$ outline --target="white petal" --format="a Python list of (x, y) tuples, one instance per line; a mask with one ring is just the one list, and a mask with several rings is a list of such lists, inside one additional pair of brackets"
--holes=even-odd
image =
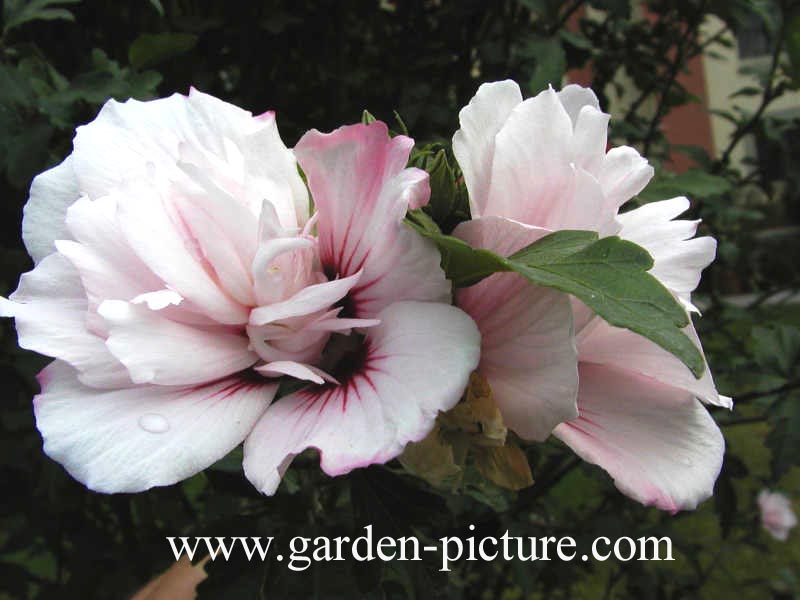
[(589, 107), (599, 111), (600, 107), (598, 100), (594, 92), (590, 88), (581, 86), (576, 84), (569, 84), (560, 90), (557, 94), (558, 98), (564, 107), (574, 125), (578, 122), (579, 115), (584, 107)]
[(650, 203), (620, 215), (618, 219), (622, 226), (620, 236), (645, 248), (652, 256), (655, 264), (650, 273), (680, 298), (688, 308), (697, 311), (691, 304), (690, 297), (700, 280), (702, 270), (712, 262), (716, 253), (716, 241), (710, 237), (694, 238), (699, 221), (672, 220), (689, 208), (689, 202), (684, 196), (673, 199)]
[(329, 308), (347, 294), (358, 282), (362, 274), (360, 271), (351, 276), (305, 287), (292, 297), (284, 301), (256, 308), (251, 312), (249, 324), (259, 326), (284, 319), (311, 314)]
[(471, 214), (474, 219), (483, 215), (487, 204), (492, 171), (492, 165), (495, 149), (495, 138), (513, 109), (523, 101), (519, 86), (511, 80), (502, 81), (482, 84), (468, 105), (461, 109), (459, 116), (460, 128), (453, 136), (453, 152), (462, 170), (469, 195)]
[(613, 477), (616, 485), (623, 493), (646, 505), (652, 505), (671, 512), (695, 508), (698, 504), (712, 495), (715, 481), (721, 468), (724, 451), (724, 440), (719, 428), (703, 406), (689, 393), (609, 367), (582, 364), (580, 368), (579, 419), (557, 426), (555, 434), (585, 460), (600, 466)]
[(118, 217), (121, 229), (128, 244), (146, 266), (164, 282), (158, 289), (166, 285), (190, 301), (216, 322), (227, 324), (242, 324), (247, 322), (249, 309), (226, 292), (214, 272), (213, 267), (198, 247), (198, 241), (190, 232), (177, 214), (171, 214), (168, 199), (162, 199), (157, 190), (147, 187), (120, 196), (117, 203)]
[(575, 171), (572, 161), (570, 140), (573, 132), (573, 127), (569, 116), (553, 90), (549, 89), (518, 104), (512, 111), (496, 137), (488, 199), (481, 215), (503, 216), (532, 225), (554, 229), (561, 225), (549, 216), (565, 202)]
[(126, 389), (105, 391), (88, 388), (79, 383), (73, 370), (57, 360), (39, 374), (43, 392), (34, 399), (37, 426), (44, 439), (44, 450), (52, 458), (63, 465), (71, 475), (95, 491), (110, 493), (143, 491), (155, 486), (169, 485), (195, 474), (223, 457), (243, 440), (270, 402), (277, 388), (276, 384), (256, 384), (235, 379), (224, 380), (195, 387), (138, 386)]
[[(577, 337), (579, 360), (583, 363), (590, 363), (612, 366), (648, 377), (688, 392), (706, 403), (729, 408), (733, 407), (731, 399), (718, 394), (707, 364), (703, 376), (697, 380), (691, 371), (678, 358), (651, 341), (629, 330), (613, 327), (597, 316), (581, 332)], [(692, 324), (683, 330), (702, 354), (702, 347)]]
[(399, 455), (408, 442), (421, 440), (432, 429), (437, 413), (453, 407), (458, 401), (472, 371), (478, 363), (480, 336), (472, 320), (463, 312), (451, 306), (437, 303), (397, 302), (380, 313), (381, 324), (368, 330), (365, 342), (363, 363), (346, 377), (340, 377), (342, 384), (307, 388), (283, 398), (270, 407), (246, 441), (244, 464), (246, 475), (261, 492), (271, 494), (275, 492), (282, 476), (294, 456), (310, 446), (319, 450), (322, 469), (330, 475), (338, 475), (369, 464), (385, 462)]
[(161, 311), (153, 311), (145, 306), (117, 300), (106, 300), (99, 306), (98, 313), (108, 322), (108, 335), (106, 345), (113, 355), (126, 366), (134, 383), (152, 383), (164, 385), (191, 385), (215, 380), (248, 368), (258, 360), (258, 356), (248, 350), (249, 341), (246, 336), (227, 332), (219, 328), (214, 329), (197, 327), (172, 321), (164, 316)]
[(339, 383), (337, 380), (319, 368), (309, 365), (292, 361), (275, 361), (258, 366), (254, 369), (265, 376), (279, 377), (283, 375), (288, 375), (298, 379), (310, 381), (321, 385), (326, 382)]
[(87, 329), (87, 301), (77, 272), (65, 258), (57, 253), (52, 253), (41, 260), (34, 270), (22, 275), (17, 291), (10, 296), (11, 301), (3, 300), (0, 306), (0, 315), (15, 317), (19, 343), (20, 347), (64, 360), (79, 370), (81, 381), (94, 387), (115, 387), (132, 385), (125, 367), (108, 351), (103, 339)]
[(65, 224), (66, 209), (77, 200), (81, 195), (77, 179), (72, 166), (72, 156), (70, 155), (60, 164), (36, 176), (31, 185), (29, 198), (23, 210), (22, 235), (27, 250), (36, 263), (55, 251), (54, 240), (67, 239), (71, 237)]
[(654, 171), (645, 158), (641, 156), (634, 148), (624, 146), (613, 148), (607, 153), (599, 170), (597, 176), (606, 199), (605, 211), (615, 212), (622, 205), (644, 189), (653, 176)]

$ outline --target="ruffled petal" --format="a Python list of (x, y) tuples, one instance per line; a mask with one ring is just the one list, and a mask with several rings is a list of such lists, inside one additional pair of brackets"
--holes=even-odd
[(0, 299), (0, 316), (15, 317), (19, 345), (23, 348), (66, 361), (78, 370), (81, 381), (88, 385), (96, 387), (122, 387), (132, 385), (126, 369), (109, 351), (102, 338), (87, 330), (87, 300), (77, 272), (67, 259), (56, 252), (41, 260), (34, 270), (21, 276), (18, 289), (11, 295), (10, 300)]
[(367, 331), (361, 360), (347, 377), (340, 377), (341, 384), (311, 387), (283, 398), (269, 408), (246, 441), (244, 464), (246, 475), (258, 489), (267, 494), (274, 493), (292, 458), (308, 447), (319, 449), (322, 469), (330, 475), (339, 475), (370, 464), (385, 462), (399, 455), (408, 442), (421, 440), (432, 429), (438, 411), (448, 410), (457, 403), (479, 358), (480, 335), (472, 320), (463, 312), (451, 306), (435, 303), (397, 302), (379, 314), (381, 324)]
[[(690, 393), (705, 403), (732, 409), (732, 402), (730, 398), (718, 395), (707, 363), (703, 376), (697, 380), (688, 367), (676, 357), (653, 342), (629, 330), (614, 327), (596, 316), (577, 336), (578, 352), (580, 362), (611, 366), (647, 377)], [(684, 331), (702, 354), (702, 347), (693, 325), (689, 324)]]
[(98, 312), (108, 323), (108, 335), (106, 345), (114, 356), (127, 368), (134, 383), (151, 383), (163, 385), (191, 385), (215, 380), (248, 368), (258, 360), (258, 355), (248, 350), (249, 340), (245, 335), (227, 332), (222, 329), (201, 328), (172, 321), (142, 304), (136, 304), (118, 300), (107, 300), (100, 305)]
[(613, 214), (603, 211), (605, 199), (599, 181), (582, 165), (591, 166), (602, 156), (604, 134), (602, 127), (606, 116), (590, 107), (585, 108), (578, 118), (575, 142), (582, 145), (576, 149), (573, 144), (573, 123), (558, 96), (551, 88), (524, 101), (513, 109), (496, 138), (488, 199), (483, 215), (500, 216), (547, 229), (602, 229), (606, 222), (613, 220)]
[(430, 195), (426, 175), (422, 170), (404, 168), (414, 141), (404, 136), (389, 138), (386, 124), (376, 122), (371, 124), (346, 126), (326, 135), (314, 130), (305, 134), (294, 150), (306, 175), (319, 216), (318, 227), (320, 258), (328, 276), (347, 277), (363, 269), (363, 275), (348, 297), (347, 315), (369, 319), (393, 302), (400, 300), (449, 301), (450, 287), (439, 265), (440, 255), (434, 244), (415, 233), (402, 222), (409, 205), (422, 206)]
[(714, 484), (722, 465), (725, 444), (721, 432), (708, 412), (690, 393), (610, 367), (582, 364), (580, 368), (579, 418), (556, 427), (555, 434), (585, 460), (601, 467), (611, 475), (620, 491), (641, 503), (672, 512), (691, 509), (712, 495)]
[(602, 188), (606, 201), (604, 211), (615, 213), (626, 202), (643, 190), (653, 176), (655, 170), (634, 148), (623, 146), (610, 149), (604, 158), (597, 173), (597, 178)]
[(31, 185), (29, 198), (23, 210), (22, 237), (29, 254), (36, 264), (45, 257), (55, 251), (54, 240), (71, 238), (65, 223), (65, 215), (69, 206), (73, 204), (81, 195), (79, 184), (74, 172), (71, 154), (60, 164), (36, 176)]
[(590, 88), (581, 86), (577, 84), (568, 84), (557, 93), (559, 99), (574, 125), (578, 122), (580, 113), (586, 106), (594, 109), (600, 112), (600, 107), (599, 102), (594, 92)]
[[(548, 437), (555, 426), (578, 416), (576, 401), (578, 384), (577, 357), (572, 329), (572, 310), (568, 295), (534, 285), (514, 273), (498, 273), (457, 292), (456, 303), (475, 320), (482, 335), (481, 358), (478, 370), (488, 381), (506, 426), (525, 439), (542, 441)], [(494, 217), (486, 217), (462, 223), (452, 233), (474, 246), (491, 250), (507, 256), (546, 235), (549, 231)]]
[(622, 226), (620, 236), (645, 248), (652, 256), (655, 264), (650, 273), (669, 289), (678, 296), (687, 309), (699, 312), (691, 303), (690, 296), (699, 283), (702, 270), (712, 262), (716, 253), (716, 241), (710, 237), (694, 238), (699, 221), (673, 220), (679, 215), (686, 211), (691, 205), (686, 197), (678, 197), (673, 199), (650, 203), (620, 215), (618, 219)]
[(495, 147), (487, 202), (483, 215), (492, 216), (502, 216), (533, 225), (556, 229), (559, 224), (549, 217), (551, 212), (569, 201), (569, 190), (575, 171), (572, 161), (570, 143), (573, 127), (570, 117), (551, 88), (515, 106), (495, 138)]
[(336, 379), (331, 376), (324, 371), (314, 366), (292, 361), (276, 361), (255, 367), (255, 370), (264, 375), (270, 377), (279, 377), (283, 375), (287, 375), (294, 378), (313, 382), (320, 385), (326, 382), (339, 383)]
[(195, 474), (220, 459), (242, 442), (274, 396), (278, 385), (248, 382), (234, 378), (194, 387), (141, 386), (105, 391), (85, 387), (76, 379), (74, 370), (57, 360), (40, 373), (41, 393), (33, 400), (37, 426), (44, 439), (44, 452), (63, 465), (72, 476), (93, 490), (106, 493), (137, 492), (156, 486), (169, 485)]
[(467, 106), (461, 109), (459, 115), (460, 129), (453, 135), (453, 152), (461, 168), (469, 194), (471, 214), (474, 219), (484, 215), (489, 195), (495, 146), (495, 138), (513, 109), (522, 102), (522, 95), (519, 87), (513, 80), (502, 81), (482, 84)]
[(207, 239), (199, 240), (186, 221), (186, 216), (181, 214), (167, 198), (162, 197), (158, 190), (149, 187), (144, 189), (130, 190), (117, 200), (117, 210), (120, 227), (127, 243), (143, 263), (169, 287), (191, 302), (217, 323), (232, 324), (245, 324), (249, 316), (249, 308), (227, 292), (213, 264), (204, 253), (204, 246)]
[(131, 100), (121, 103), (111, 100), (105, 104), (94, 121), (78, 128), (74, 142), (73, 164), (81, 190), (93, 199), (103, 196), (127, 182), (147, 180), (161, 184), (186, 179), (180, 163), (188, 159), (214, 173), (213, 177), (257, 215), (265, 198), (274, 206), (285, 227), (301, 227), (308, 215), (307, 191), (297, 171), (294, 157), (279, 138), (273, 113), (256, 119), (249, 112), (193, 89), (188, 96), (175, 94), (167, 98), (144, 102)]

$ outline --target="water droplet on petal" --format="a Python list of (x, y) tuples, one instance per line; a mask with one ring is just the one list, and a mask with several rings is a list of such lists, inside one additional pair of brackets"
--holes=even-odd
[(166, 418), (161, 415), (153, 413), (148, 413), (141, 416), (138, 420), (139, 426), (144, 430), (150, 433), (163, 433), (169, 430), (170, 426)]

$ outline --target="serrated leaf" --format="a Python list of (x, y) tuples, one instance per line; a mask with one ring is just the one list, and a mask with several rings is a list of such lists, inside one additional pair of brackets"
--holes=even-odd
[(574, 296), (612, 325), (633, 331), (651, 340), (680, 359), (698, 379), (706, 369), (701, 353), (682, 330), (690, 323), (688, 315), (669, 291), (647, 271), (653, 266), (652, 258), (644, 249), (633, 243), (615, 236), (599, 239), (594, 231), (559, 231), (545, 237), (507, 258), (486, 250), (472, 248), (462, 240), (435, 232), (409, 221), (418, 232), (435, 241), (442, 252), (442, 267), (456, 286), (468, 286), (495, 272), (515, 271), (535, 284), (556, 289)]

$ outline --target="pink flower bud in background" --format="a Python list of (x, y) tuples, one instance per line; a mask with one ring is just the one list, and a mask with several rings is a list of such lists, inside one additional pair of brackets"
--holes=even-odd
[(764, 489), (758, 495), (757, 500), (761, 515), (762, 526), (769, 532), (772, 537), (783, 542), (787, 540), (790, 532), (797, 524), (797, 518), (792, 509), (791, 502), (785, 495)]

